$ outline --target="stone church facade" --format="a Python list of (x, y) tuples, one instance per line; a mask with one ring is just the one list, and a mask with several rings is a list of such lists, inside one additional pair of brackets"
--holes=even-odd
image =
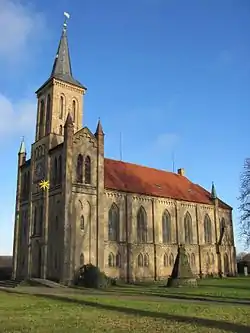
[[(87, 89), (83, 85), (73, 78), (69, 54), (66, 26), (64, 27), (50, 78), (37, 90), (37, 114), (35, 142), (31, 145), (31, 157), (27, 160), (24, 142), (22, 141), (18, 156), (18, 168), (13, 255), (13, 278), (25, 278), (36, 277), (56, 280), (66, 284), (71, 283), (77, 270), (84, 264), (89, 263), (96, 265), (109, 276), (131, 281), (150, 279), (155, 280), (166, 279), (171, 273), (179, 244), (184, 244), (193, 272), (198, 275), (216, 274), (220, 273), (233, 275), (237, 272), (232, 219), (232, 208), (218, 198), (213, 185), (211, 193), (187, 179), (182, 168), (174, 173), (109, 159), (104, 157), (104, 135), (100, 119), (94, 134), (86, 126), (82, 128), (84, 97)], [(50, 190), (40, 190), (39, 183), (43, 179), (50, 181)]]

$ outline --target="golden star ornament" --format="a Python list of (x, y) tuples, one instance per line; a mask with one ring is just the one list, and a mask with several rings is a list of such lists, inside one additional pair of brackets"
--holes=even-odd
[(39, 183), (40, 188), (44, 190), (44, 191), (49, 189), (49, 181), (43, 180)]

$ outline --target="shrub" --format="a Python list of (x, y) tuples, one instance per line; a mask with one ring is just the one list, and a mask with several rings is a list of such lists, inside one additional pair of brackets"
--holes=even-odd
[(112, 279), (108, 278), (103, 271), (102, 273), (99, 268), (91, 264), (87, 264), (82, 267), (81, 268), (79, 273), (76, 279), (76, 284), (81, 285), (87, 288), (105, 288), (112, 284)]

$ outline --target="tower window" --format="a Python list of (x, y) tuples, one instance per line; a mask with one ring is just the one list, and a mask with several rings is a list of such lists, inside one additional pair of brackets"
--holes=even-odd
[(49, 134), (50, 129), (50, 125), (51, 109), (51, 98), (49, 94), (47, 97), (46, 113), (46, 135)]
[(44, 132), (43, 131), (45, 112), (45, 106), (44, 101), (43, 99), (40, 103), (40, 117), (39, 121), (40, 119), (39, 124), (39, 138), (41, 138), (42, 137)]
[(72, 105), (72, 113), (73, 121), (76, 122), (76, 102), (77, 101), (73, 100)]
[(64, 109), (64, 99), (62, 95), (60, 98), (59, 116), (60, 117), (58, 118), (63, 119)]
[(63, 130), (62, 125), (60, 125), (59, 130), (59, 135), (62, 135), (63, 134)]

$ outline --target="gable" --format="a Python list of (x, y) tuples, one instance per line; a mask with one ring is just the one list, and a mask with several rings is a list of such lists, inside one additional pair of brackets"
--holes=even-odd
[(74, 134), (74, 136), (73, 143), (76, 144), (80, 142), (81, 140), (85, 140), (87, 139), (89, 143), (90, 143), (94, 146), (92, 147), (97, 147), (97, 142), (96, 138), (90, 130), (86, 127), (84, 127)]

